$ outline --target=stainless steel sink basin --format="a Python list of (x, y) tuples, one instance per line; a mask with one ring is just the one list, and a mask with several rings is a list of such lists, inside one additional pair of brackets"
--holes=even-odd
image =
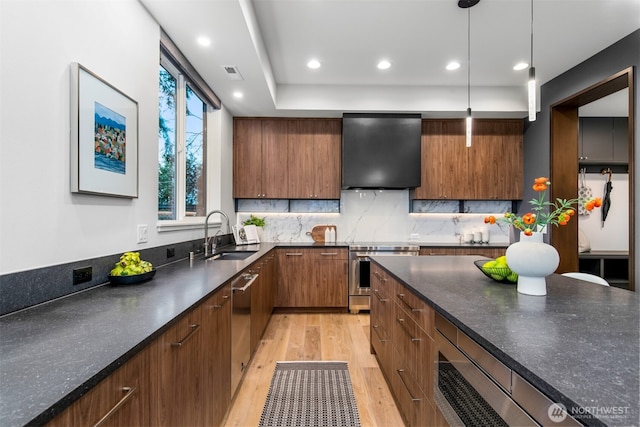
[(258, 251), (231, 251), (227, 252), (221, 252), (214, 255), (209, 259), (216, 260), (243, 260), (256, 253)]

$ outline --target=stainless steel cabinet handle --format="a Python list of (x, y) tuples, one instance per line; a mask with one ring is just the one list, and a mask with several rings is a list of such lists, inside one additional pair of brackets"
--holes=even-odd
[(382, 282), (386, 282), (388, 280), (381, 275), (381, 274), (376, 271), (373, 272), (373, 273), (376, 278), (380, 281)]
[(301, 256), (304, 254), (300, 253), (286, 253), (286, 256)]
[(381, 327), (378, 325), (373, 325), (373, 328), (376, 333), (379, 342), (383, 343), (387, 342), (387, 339), (383, 339), (380, 335), (380, 334), (377, 329)]
[(127, 393), (94, 425), (94, 427), (100, 427), (130, 399), (131, 399), (136, 391), (136, 387), (123, 387), (122, 390)]
[(188, 335), (184, 337), (180, 342), (171, 343), (172, 348), (173, 347), (181, 347), (187, 340), (192, 337), (199, 328), (201, 326), (197, 324), (192, 324), (188, 326), (192, 329), (191, 330)]
[(321, 253), (322, 256), (335, 256), (339, 254), (336, 252), (332, 252), (330, 253)]
[(380, 302), (387, 302), (390, 300), (381, 297), (378, 290), (376, 289), (374, 289), (373, 292), (374, 294)]
[(404, 323), (404, 319), (400, 318), (397, 319), (397, 320), (404, 332), (410, 337), (412, 342), (418, 342), (422, 339), (413, 337), (409, 331), (405, 328)]
[(223, 307), (229, 300), (229, 296), (227, 295), (225, 295), (221, 298), (223, 298), (223, 302), (220, 304), (214, 304), (213, 307), (214, 309), (218, 309)]
[(398, 297), (411, 311), (415, 313), (423, 311), (422, 309), (414, 308), (408, 303), (404, 300), (404, 298), (405, 294), (399, 292)]
[(404, 369), (397, 369), (398, 374), (403, 384), (407, 390), (409, 394), (412, 401), (412, 402), (416, 402), (421, 400), (421, 399), (414, 397), (411, 391), (407, 385), (405, 380), (403, 377), (402, 373), (406, 372), (405, 371)]

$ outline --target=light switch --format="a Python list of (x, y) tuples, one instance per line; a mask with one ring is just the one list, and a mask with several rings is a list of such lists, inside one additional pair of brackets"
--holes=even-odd
[(148, 241), (148, 225), (146, 224), (142, 224), (137, 226), (137, 243), (147, 243)]

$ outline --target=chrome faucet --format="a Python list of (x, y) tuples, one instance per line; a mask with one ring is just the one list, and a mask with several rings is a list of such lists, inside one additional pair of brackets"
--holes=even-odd
[(204, 248), (204, 254), (205, 258), (211, 255), (209, 248), (210, 248), (209, 241), (208, 233), (209, 221), (210, 216), (217, 213), (221, 215), (226, 221), (226, 228), (227, 234), (230, 233), (230, 229), (229, 220), (228, 216), (223, 211), (219, 210), (213, 210), (207, 214), (205, 221), (205, 225)]

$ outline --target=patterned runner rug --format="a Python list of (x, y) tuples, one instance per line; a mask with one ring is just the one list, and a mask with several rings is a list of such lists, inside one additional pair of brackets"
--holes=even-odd
[(304, 362), (277, 362), (265, 405), (260, 422), (260, 427), (277, 426), (360, 426), (360, 422), (351, 382), (346, 362), (334, 362), (306, 361)]

